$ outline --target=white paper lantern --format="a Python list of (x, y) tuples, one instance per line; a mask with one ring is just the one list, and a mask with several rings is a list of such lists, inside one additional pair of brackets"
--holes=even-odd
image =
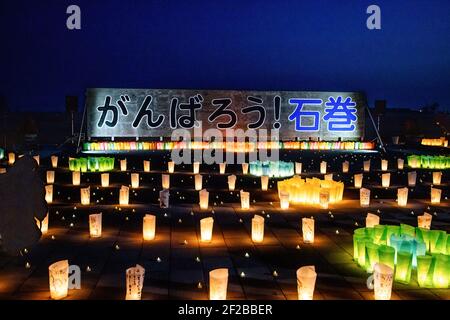
[(220, 174), (224, 174), (226, 169), (226, 163), (220, 163), (219, 166), (219, 170)]
[(398, 205), (402, 207), (407, 206), (408, 198), (408, 189), (406, 186), (405, 188), (401, 188), (397, 189), (397, 197)]
[(439, 185), (441, 184), (442, 172), (433, 172), (433, 184), (435, 185)]
[(295, 173), (296, 175), (300, 175), (302, 172), (302, 163), (298, 162), (295, 162)]
[(363, 168), (364, 172), (369, 172), (370, 170), (370, 165), (371, 161), (369, 160), (367, 160), (363, 162)]
[(162, 174), (162, 188), (165, 189), (169, 189), (170, 187), (170, 175), (166, 174)]
[(139, 174), (137, 173), (131, 173), (131, 187), (134, 188), (139, 188)]
[(368, 213), (366, 217), (366, 228), (372, 228), (377, 225), (379, 225), (380, 221), (380, 217), (377, 215), (370, 213)]
[(398, 158), (397, 160), (397, 164), (398, 170), (403, 170), (404, 168), (404, 159)]
[(390, 300), (391, 296), (393, 280), (393, 276), (394, 270), (390, 267), (382, 263), (375, 263), (374, 268), (374, 272), (373, 276), (374, 280), (374, 290), (375, 300)]
[(248, 173), (249, 168), (249, 164), (247, 163), (242, 163), (242, 171), (244, 175), (247, 175)]
[(46, 176), (47, 184), (53, 184), (55, 180), (55, 171), (50, 171), (50, 170), (46, 172)]
[(264, 220), (265, 220), (262, 216), (256, 215), (252, 219), (252, 241), (253, 241), (258, 243), (263, 242), (264, 236)]
[(169, 207), (169, 203), (170, 193), (168, 189), (164, 189), (159, 192), (160, 203), (160, 207), (163, 208), (167, 208)]
[(42, 221), (36, 220), (37, 225), (40, 230), (43, 236), (44, 235), (48, 233), (49, 218), (49, 214), (47, 213), (45, 217)]
[(314, 243), (315, 235), (315, 226), (314, 219), (312, 218), (302, 218), (302, 226), (303, 242), (306, 243)]
[(146, 214), (143, 218), (143, 238), (145, 241), (154, 240), (156, 231), (156, 215)]
[(236, 180), (236, 176), (235, 175), (231, 175), (229, 176), (228, 177), (228, 186), (230, 191), (234, 191), (235, 189)]
[(305, 266), (298, 269), (296, 273), (297, 278), (298, 300), (313, 300), (315, 285), (317, 274), (314, 266)]
[(57, 168), (58, 166), (58, 156), (53, 155), (52, 157), (51, 155), (51, 164), (53, 168)]
[(387, 171), (388, 169), (388, 160), (382, 159), (381, 162), (381, 170), (383, 171)]
[(330, 174), (325, 174), (324, 176), (324, 180), (328, 181), (332, 181), (333, 179), (333, 175), (332, 173)]
[(81, 188), (80, 190), (80, 194), (81, 204), (84, 205), (89, 205), (90, 203), (90, 187), (86, 187), (88, 188)]
[(200, 209), (205, 210), (207, 210), (209, 206), (209, 192), (205, 189), (199, 191), (199, 201)]
[(79, 186), (81, 181), (81, 172), (79, 171), (73, 171), (72, 174), (72, 184), (75, 186)]
[(362, 172), (361, 174), (355, 174), (354, 177), (354, 184), (355, 188), (361, 188), (362, 186), (363, 176)]
[(279, 194), (280, 203), (280, 207), (282, 210), (286, 210), (289, 209), (289, 194), (288, 192), (280, 191)]
[(142, 289), (143, 287), (145, 275), (145, 269), (141, 266), (137, 264), (136, 267), (133, 267), (126, 270), (126, 300), (141, 300)]
[(363, 207), (368, 207), (370, 204), (370, 190), (365, 188), (361, 188), (360, 191), (360, 206)]
[(53, 185), (46, 185), (45, 188), (46, 193), (45, 194), (45, 199), (47, 203), (52, 203), (53, 201)]
[(221, 269), (216, 269), (209, 272), (209, 292), (210, 300), (226, 300), (227, 296), (228, 276), (228, 268), (219, 268)]
[(261, 189), (262, 191), (266, 191), (268, 190), (269, 178), (268, 176), (262, 176), (260, 177), (261, 181)]
[(382, 187), (387, 188), (390, 186), (390, 173), (386, 173), (382, 174)]
[(109, 187), (109, 173), (102, 173), (101, 176), (101, 186), (104, 187)]
[(344, 161), (342, 164), (342, 172), (344, 173), (348, 173), (349, 169), (349, 163), (348, 161)]
[(435, 204), (439, 204), (441, 200), (441, 189), (433, 188), (431, 188), (431, 203)]
[(50, 293), (51, 299), (58, 300), (67, 297), (68, 293), (68, 285), (69, 265), (68, 260), (63, 260), (54, 263), (49, 266), (49, 283)]
[(430, 229), (431, 227), (432, 219), (432, 215), (426, 212), (422, 215), (417, 217), (418, 221), (418, 226), (419, 228)]
[(208, 217), (200, 220), (200, 224), (201, 240), (203, 242), (209, 242), (212, 240), (212, 236), (213, 230), (214, 220), (212, 217)]
[(198, 174), (196, 174), (195, 177), (195, 189), (196, 191), (200, 191), (202, 188), (202, 175)]
[(172, 161), (168, 162), (168, 172), (170, 173), (174, 173), (175, 165), (176, 164)]
[(143, 160), (143, 166), (144, 172), (150, 172), (150, 165), (151, 165), (150, 161), (146, 160)]
[(322, 174), (326, 174), (327, 170), (327, 163), (325, 161), (321, 161), (320, 166), (320, 173)]
[(198, 162), (194, 162), (193, 165), (193, 172), (194, 174), (198, 174), (200, 170), (200, 163)]
[(101, 237), (102, 233), (102, 213), (97, 213), (99, 214), (90, 214), (89, 217), (89, 223), (90, 237), (95, 238)]
[(241, 205), (241, 209), (246, 210), (250, 209), (250, 193), (242, 190), (240, 192)]
[(416, 185), (417, 172), (413, 171), (412, 172), (408, 172), (408, 186), (413, 187)]
[(122, 205), (128, 205), (129, 203), (129, 187), (125, 186), (121, 186), (119, 193), (119, 204)]
[(123, 171), (127, 171), (127, 159), (121, 159), (120, 162), (120, 170)]
[(328, 209), (330, 198), (330, 194), (328, 190), (324, 189), (319, 192), (319, 202), (320, 206), (324, 209)]

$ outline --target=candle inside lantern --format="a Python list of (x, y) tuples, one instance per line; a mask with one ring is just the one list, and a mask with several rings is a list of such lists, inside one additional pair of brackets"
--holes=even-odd
[(79, 171), (73, 171), (72, 174), (72, 183), (74, 186), (78, 186), (80, 185), (81, 177), (81, 172)]
[(90, 203), (90, 187), (86, 187), (88, 188), (81, 188), (80, 190), (80, 194), (81, 204), (84, 205), (89, 205)]
[(175, 162), (171, 161), (169, 161), (168, 164), (168, 172), (170, 173), (174, 173), (175, 166)]
[(205, 189), (203, 189), (199, 191), (199, 201), (200, 209), (205, 210), (207, 210), (209, 205), (209, 192)]
[(109, 173), (102, 173), (101, 176), (101, 186), (104, 187), (108, 187), (109, 185)]
[(269, 177), (267, 176), (262, 176), (260, 177), (261, 181), (261, 190), (263, 191), (267, 191), (268, 189)]
[(242, 163), (242, 171), (244, 175), (247, 175), (248, 173), (249, 168), (249, 164), (247, 163)]
[(228, 176), (228, 186), (230, 191), (234, 191), (235, 189), (236, 177), (235, 175), (232, 175)]
[(435, 204), (439, 204), (441, 200), (441, 194), (442, 190), (440, 189), (435, 188), (431, 188), (431, 203)]
[(119, 204), (122, 205), (128, 205), (129, 203), (129, 187), (125, 186), (121, 186), (119, 193)]
[(143, 218), (143, 239), (147, 241), (150, 240), (154, 240), (155, 236), (156, 228), (156, 215), (146, 214)]
[(435, 185), (439, 185), (441, 184), (442, 172), (433, 172), (432, 178), (433, 180), (433, 184)]
[(53, 155), (52, 157), (51, 155), (51, 164), (53, 168), (57, 168), (58, 164), (58, 156)]
[(68, 260), (63, 260), (54, 263), (49, 266), (49, 283), (50, 293), (51, 299), (58, 300), (67, 297), (68, 293), (68, 287), (69, 265)]
[(165, 189), (169, 189), (170, 187), (170, 175), (166, 174), (162, 174), (162, 188)]
[(8, 154), (8, 163), (9, 165), (13, 165), (15, 162), (15, 154), (11, 152), (9, 153)]
[(226, 163), (220, 163), (219, 166), (219, 170), (220, 174), (224, 174), (226, 169)]
[(144, 172), (150, 172), (150, 161), (148, 160), (143, 160), (143, 166)]
[(200, 170), (200, 163), (198, 162), (194, 162), (193, 165), (193, 172), (194, 174), (198, 174)]
[(126, 270), (126, 300), (141, 300), (142, 288), (143, 288), (145, 273), (145, 269), (137, 263), (136, 267), (131, 267)]
[(127, 159), (121, 159), (120, 162), (120, 170), (123, 171), (127, 171)]
[(131, 173), (131, 187), (134, 188), (139, 188), (139, 174), (137, 173)]
[(360, 191), (360, 206), (363, 207), (368, 207), (370, 204), (370, 190), (365, 188), (361, 188)]
[(228, 268), (219, 268), (221, 269), (216, 269), (209, 272), (209, 292), (210, 300), (226, 300), (227, 296), (228, 276)]
[(362, 172), (361, 174), (355, 174), (354, 177), (354, 187), (359, 189), (360, 188), (362, 187), (363, 176)]
[(390, 186), (390, 173), (386, 173), (382, 174), (382, 187), (387, 188)]
[(403, 170), (404, 168), (404, 159), (398, 158), (397, 160), (397, 164), (398, 170)]
[(314, 243), (315, 234), (315, 230), (314, 219), (312, 218), (302, 218), (302, 226), (303, 242), (306, 243)]
[(99, 214), (90, 214), (89, 217), (89, 221), (90, 237), (94, 238), (101, 237), (102, 233), (102, 213), (97, 213)]
[(417, 172), (413, 171), (412, 172), (408, 172), (408, 186), (413, 187), (416, 185)]
[(264, 236), (264, 220), (265, 220), (262, 216), (258, 215), (255, 215), (253, 219), (252, 217), (252, 241), (260, 243), (261, 242), (263, 242)]
[(372, 228), (376, 226), (377, 225), (379, 225), (380, 221), (380, 217), (377, 215), (370, 213), (368, 213), (366, 217), (366, 227), (368, 228)]
[(397, 191), (397, 201), (399, 206), (403, 207), (407, 206), (408, 198), (408, 188), (406, 187), (404, 188), (398, 188)]
[(381, 170), (383, 171), (387, 171), (388, 167), (388, 160), (382, 159), (381, 162)]
[(344, 161), (342, 164), (342, 172), (344, 173), (348, 173), (349, 169), (349, 163), (348, 161)]
[(240, 190), (241, 207), (243, 210), (247, 210), (250, 209), (250, 193), (242, 190)]
[(369, 172), (370, 170), (370, 160), (367, 160), (363, 162), (363, 171), (365, 172)]
[(213, 228), (214, 220), (212, 217), (208, 217), (200, 220), (200, 224), (201, 240), (203, 242), (210, 242), (212, 239)]
[(392, 287), (393, 281), (393, 276), (394, 270), (389, 266), (382, 263), (376, 263), (374, 267), (374, 275), (373, 273), (374, 281), (374, 290), (375, 300), (390, 300), (391, 296)]
[(45, 194), (45, 199), (47, 203), (52, 203), (53, 201), (53, 185), (46, 185), (45, 188), (46, 193)]
[(195, 189), (196, 191), (200, 191), (202, 188), (202, 175), (198, 174), (196, 174), (195, 177)]
[(53, 184), (55, 180), (55, 171), (50, 171), (50, 170), (46, 172), (46, 176), (47, 184)]
[(322, 174), (326, 174), (327, 170), (327, 162), (325, 161), (321, 161), (320, 166), (320, 173)]
[[(431, 227), (432, 219), (432, 215), (426, 212), (424, 212), (424, 214), (420, 216), (417, 217), (418, 223), (418, 227), (421, 228), (428, 229), (428, 231)], [(447, 241), (449, 241), (448, 239)]]
[(285, 210), (289, 209), (289, 194), (290, 193), (281, 191), (280, 193), (279, 191), (280, 207), (283, 210)]
[(315, 271), (315, 266), (305, 266), (298, 269), (296, 273), (297, 279), (298, 300), (313, 300), (313, 297), (317, 275)]

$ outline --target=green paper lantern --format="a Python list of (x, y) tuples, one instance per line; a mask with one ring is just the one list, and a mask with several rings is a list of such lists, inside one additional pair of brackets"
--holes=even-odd
[(379, 248), (378, 252), (379, 256), (379, 262), (385, 264), (390, 267), (394, 270), (395, 268), (395, 249), (392, 247), (385, 245), (380, 245)]
[(443, 254), (437, 254), (433, 256), (434, 261), (433, 276), (433, 287), (438, 288), (448, 288), (449, 282), (450, 268), (449, 257)]
[(397, 251), (397, 260), (395, 272), (395, 280), (404, 283), (408, 284), (409, 283), (411, 278), (412, 264), (412, 257), (413, 257), (412, 253), (399, 251), (398, 253)]
[(382, 225), (375, 225), (373, 229), (373, 235), (374, 243), (378, 245), (386, 245), (387, 243), (386, 238), (387, 230), (386, 226)]
[(415, 227), (405, 224), (400, 224), (400, 234), (403, 235), (409, 235), (407, 236), (415, 237)]
[(428, 287), (432, 285), (432, 279), (431, 274), (432, 276), (431, 268), (433, 260), (433, 258), (429, 255), (425, 255), (421, 256), (417, 256), (417, 277), (418, 283), (420, 287)]
[(369, 244), (372, 242), (370, 238), (368, 237), (364, 237), (359, 240), (358, 241), (358, 265), (361, 267), (366, 268), (366, 243)]
[(446, 246), (447, 239), (447, 235), (445, 231), (439, 230), (434, 230), (430, 231), (430, 252), (433, 254), (440, 253), (445, 254), (447, 249)]
[(365, 244), (366, 252), (366, 259), (365, 264), (366, 262), (366, 268), (367, 272), (372, 273), (374, 265), (379, 262), (379, 256), (378, 251), (379, 247), (377, 244), (371, 243), (370, 242)]
[(430, 249), (430, 230), (423, 228), (418, 228), (420, 227), (416, 228), (416, 235), (417, 239), (425, 243), (428, 252)]
[(398, 226), (388, 225), (386, 231), (386, 239), (387, 245), (390, 245), (390, 239), (392, 235), (400, 235), (400, 227)]

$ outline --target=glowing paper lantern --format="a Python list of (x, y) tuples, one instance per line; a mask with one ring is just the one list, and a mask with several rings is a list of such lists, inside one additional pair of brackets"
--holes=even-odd
[(370, 190), (365, 188), (361, 188), (360, 191), (360, 206), (363, 207), (368, 207), (370, 204)]
[(405, 188), (401, 188), (397, 189), (397, 201), (399, 206), (403, 207), (407, 205), (408, 199), (408, 189), (406, 186)]
[(128, 268), (126, 271), (126, 300), (141, 300), (141, 295), (144, 282), (145, 273), (145, 269), (141, 266), (137, 264), (136, 267)]
[(121, 186), (119, 193), (119, 204), (122, 205), (128, 205), (129, 203), (129, 187), (125, 186)]
[(200, 170), (200, 163), (198, 162), (194, 162), (193, 165), (193, 172), (194, 174), (198, 174)]
[(326, 209), (328, 209), (329, 204), (330, 194), (328, 190), (324, 189), (320, 191), (319, 196), (319, 201), (321, 208)]
[(397, 160), (397, 164), (398, 170), (403, 170), (404, 168), (404, 159), (398, 158)]
[(268, 189), (269, 177), (267, 176), (263, 176), (259, 177), (261, 178), (261, 190), (263, 191), (267, 191)]
[(90, 237), (94, 238), (101, 237), (102, 233), (102, 213), (97, 213), (99, 214), (90, 214), (89, 217), (89, 221)]
[(370, 213), (368, 213), (366, 217), (366, 228), (372, 228), (376, 226), (377, 225), (379, 225), (380, 221), (380, 217), (377, 215)]
[(51, 156), (51, 164), (53, 168), (57, 168), (58, 164), (58, 156), (53, 156), (55, 155)]
[(250, 209), (250, 193), (242, 190), (240, 191), (241, 207), (243, 210), (247, 210)]
[(196, 174), (195, 177), (195, 189), (196, 191), (200, 191), (202, 188), (202, 175), (198, 174)]
[(230, 191), (236, 190), (235, 189), (236, 177), (235, 175), (232, 175), (228, 176), (228, 186)]
[(69, 265), (68, 260), (63, 260), (54, 263), (49, 266), (49, 281), (50, 293), (51, 299), (58, 300), (67, 297), (68, 291), (68, 285)]
[(325, 174), (324, 176), (324, 180), (328, 181), (332, 181), (333, 179), (333, 175), (332, 173), (330, 174)]
[(413, 255), (409, 252), (398, 251), (396, 257), (395, 279), (397, 281), (409, 284), (411, 278), (412, 264)]
[(55, 171), (48, 171), (47, 170), (46, 175), (47, 184), (53, 184), (55, 180)]
[(162, 174), (162, 188), (165, 189), (169, 189), (170, 187), (170, 175), (166, 174)]
[(374, 281), (374, 290), (375, 300), (390, 300), (391, 296), (393, 281), (393, 277), (394, 269), (382, 263), (377, 263), (374, 267), (374, 275), (373, 273)]
[(396, 252), (395, 248), (387, 245), (381, 245), (378, 250), (380, 263), (382, 263), (388, 266), (393, 269), (394, 269), (395, 265), (395, 260)]
[(366, 271), (370, 273), (373, 272), (375, 264), (380, 262), (379, 261), (379, 257), (378, 253), (379, 245), (369, 242), (365, 242), (365, 247), (366, 255), (364, 263), (365, 263)]
[(432, 256), (427, 255), (423, 255), (421, 256), (417, 256), (417, 277), (418, 283), (420, 287), (431, 286), (432, 284), (432, 269), (431, 271), (432, 263), (433, 259)]
[(143, 160), (143, 166), (144, 172), (150, 172), (150, 161), (147, 160)]
[(450, 263), (448, 255), (441, 254), (437, 254), (433, 257), (434, 263), (433, 276), (432, 280), (433, 284), (433, 287), (438, 288), (448, 288), (450, 279), (449, 263)]
[(134, 188), (139, 188), (139, 174), (137, 173), (131, 173), (131, 187)]
[(42, 221), (36, 220), (37, 225), (43, 235), (47, 234), (48, 230), (49, 216), (48, 212), (47, 214), (43, 220)]
[(280, 193), (279, 191), (280, 207), (282, 210), (286, 210), (289, 209), (289, 193), (281, 191)]
[(219, 170), (220, 174), (224, 174), (226, 169), (226, 163), (220, 163), (219, 166)]
[(209, 205), (209, 192), (205, 189), (199, 191), (199, 201), (200, 209), (205, 210), (207, 210)]
[(369, 172), (370, 170), (370, 160), (367, 160), (363, 162), (363, 168), (364, 172)]
[(414, 172), (408, 172), (408, 186), (413, 187), (416, 185), (417, 172), (413, 171)]
[(75, 187), (76, 186), (80, 185), (81, 176), (81, 172), (79, 171), (73, 171), (72, 174), (72, 183)]
[(109, 187), (109, 173), (105, 173), (101, 174), (101, 186), (104, 187)]
[(317, 275), (315, 271), (315, 266), (305, 266), (298, 269), (296, 273), (297, 279), (298, 300), (313, 300), (313, 297)]
[(386, 173), (382, 174), (382, 187), (387, 188), (390, 186), (390, 173)]
[(325, 161), (321, 161), (320, 166), (320, 173), (322, 174), (326, 174), (327, 170), (327, 163)]
[(435, 185), (439, 185), (441, 184), (442, 172), (433, 172), (433, 184)]
[(315, 234), (315, 230), (314, 219), (312, 218), (302, 218), (302, 226), (303, 242), (306, 243), (314, 243)]
[(9, 165), (13, 165), (15, 162), (15, 154), (11, 152), (9, 153), (8, 154), (8, 163)]
[(127, 171), (127, 159), (121, 159), (120, 162), (120, 170), (123, 171)]
[(174, 173), (175, 165), (176, 164), (172, 161), (168, 162), (168, 172), (170, 173)]
[(431, 203), (435, 204), (439, 204), (441, 200), (441, 194), (442, 190), (440, 189), (435, 188), (431, 188)]
[(263, 242), (264, 236), (264, 220), (265, 220), (262, 216), (256, 215), (252, 219), (252, 241), (260, 243), (261, 242)]
[(362, 172), (361, 174), (355, 174), (354, 177), (354, 184), (355, 188), (361, 188), (362, 186), (363, 176)]
[(212, 239), (213, 228), (214, 220), (212, 217), (208, 217), (200, 220), (201, 242), (210, 242)]
[(88, 188), (81, 188), (80, 190), (80, 194), (81, 204), (84, 205), (89, 205), (90, 203), (90, 187), (86, 187)]
[(242, 171), (244, 175), (247, 175), (248, 173), (249, 168), (249, 164), (247, 163), (242, 163)]
[(417, 217), (418, 223), (418, 227), (421, 228), (428, 229), (428, 231), (431, 227), (432, 217), (432, 215), (426, 212), (425, 211), (424, 215), (419, 216)]
[(302, 163), (298, 162), (295, 162), (295, 174), (300, 175), (302, 172)]
[(388, 160), (386, 160), (382, 159), (381, 162), (381, 170), (383, 171), (387, 171), (388, 167)]
[(349, 163), (348, 161), (344, 161), (342, 164), (342, 172), (344, 173), (348, 173), (349, 169)]
[(33, 155), (33, 159), (37, 162), (38, 167), (40, 164), (40, 156), (39, 155), (35, 155), (34, 157)]
[(159, 192), (160, 203), (160, 207), (163, 208), (167, 208), (169, 207), (169, 203), (170, 193), (168, 189), (164, 189)]
[(156, 215), (146, 214), (143, 218), (143, 239), (147, 241), (150, 240), (154, 240), (155, 236), (156, 228)]
[(52, 203), (53, 201), (53, 185), (46, 185), (45, 188), (46, 193), (45, 194), (45, 199), (47, 203)]
[(209, 272), (209, 292), (210, 300), (226, 300), (227, 295), (228, 277), (228, 268), (219, 268), (221, 269), (216, 269)]

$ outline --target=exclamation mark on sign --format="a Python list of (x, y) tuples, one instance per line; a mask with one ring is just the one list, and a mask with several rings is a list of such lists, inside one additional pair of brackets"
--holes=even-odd
[(275, 129), (279, 129), (281, 126), (280, 121), (279, 123), (280, 118), (281, 106), (281, 97), (279, 96), (275, 96), (274, 99), (274, 111), (275, 121), (273, 125), (274, 130)]

